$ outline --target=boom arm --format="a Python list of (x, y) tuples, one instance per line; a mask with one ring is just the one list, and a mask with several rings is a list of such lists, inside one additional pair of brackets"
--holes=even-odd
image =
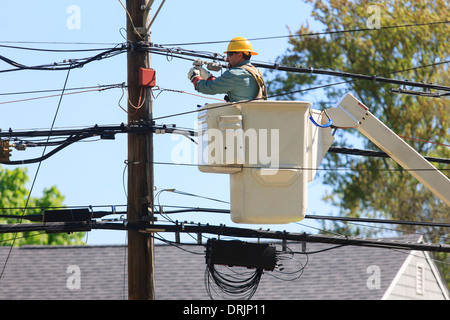
[(405, 142), (371, 113), (367, 107), (348, 92), (334, 108), (327, 109), (327, 114), (333, 121), (333, 126), (340, 127), (355, 127), (406, 170), (409, 172), (433, 193), (450, 207), (450, 179), (445, 176), (416, 151)]

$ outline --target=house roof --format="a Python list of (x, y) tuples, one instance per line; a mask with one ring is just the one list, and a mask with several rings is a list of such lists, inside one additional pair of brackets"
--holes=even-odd
[[(284, 271), (265, 271), (261, 278), (258, 288), (252, 299), (256, 300), (331, 299), (369, 299), (374, 300), (381, 299), (411, 251), (393, 250), (379, 248), (348, 246), (337, 247), (329, 244), (307, 243), (306, 250), (309, 254), (282, 255)], [(13, 248), (0, 283), (0, 299), (113, 299), (117, 300), (127, 299), (127, 246), (87, 246), (26, 246)], [(197, 300), (210, 299), (205, 289), (204, 279), (205, 265), (205, 246), (183, 245), (178, 247), (170, 245), (155, 245), (155, 292), (157, 300)], [(74, 274), (75, 267), (78, 271), (80, 288), (75, 290), (70, 282)], [(9, 253), (9, 247), (0, 247), (0, 261), (2, 265)], [(288, 248), (295, 252), (302, 252), (302, 243), (288, 243)], [(236, 272), (249, 272), (247, 268), (233, 267)], [(380, 276), (375, 285), (373, 281), (374, 271)], [(297, 273), (303, 267), (303, 273)], [(278, 250), (282, 247), (276, 244)]]

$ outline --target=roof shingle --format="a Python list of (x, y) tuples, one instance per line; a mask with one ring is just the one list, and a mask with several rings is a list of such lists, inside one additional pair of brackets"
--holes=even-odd
[[(0, 299), (103, 299), (127, 299), (127, 246), (24, 246), (17, 248), (13, 248), (3, 276), (0, 280)], [(334, 299), (381, 299), (410, 252), (407, 251), (351, 246), (343, 246), (326, 251), (307, 254), (283, 255), (283, 271), (264, 272), (253, 300)], [(186, 251), (170, 245), (155, 245), (155, 291), (157, 300), (203, 300), (209, 298), (204, 286), (205, 258), (205, 246), (182, 246)], [(67, 282), (73, 274), (68, 270), (68, 266), (79, 266), (80, 289), (71, 289)], [(314, 252), (333, 247), (331, 244), (307, 243), (306, 252)], [(10, 247), (0, 247), (0, 261), (4, 263)], [(374, 286), (371, 281), (373, 270), (379, 272), (379, 287)], [(302, 247), (301, 243), (287, 243), (290, 250), (300, 252)], [(303, 273), (297, 278), (298, 274), (293, 272), (300, 270), (304, 266)], [(246, 268), (233, 267), (237, 273)], [(277, 250), (282, 248), (277, 243)]]

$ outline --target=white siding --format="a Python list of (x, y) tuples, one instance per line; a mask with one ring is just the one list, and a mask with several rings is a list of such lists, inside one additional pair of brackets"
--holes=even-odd
[(423, 252), (413, 251), (406, 260), (384, 297), (384, 299), (391, 300), (437, 300), (448, 299), (448, 290), (442, 280), (435, 266), (432, 266)]

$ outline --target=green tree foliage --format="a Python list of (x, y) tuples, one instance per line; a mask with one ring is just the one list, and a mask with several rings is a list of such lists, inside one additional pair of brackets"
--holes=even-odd
[[(64, 197), (56, 187), (45, 188), (41, 197), (30, 197), (26, 210), (13, 208), (25, 208), (29, 192), (26, 187), (26, 184), (29, 180), (26, 169), (20, 168), (16, 168), (13, 170), (5, 169), (0, 166), (0, 213), (6, 215), (15, 215), (19, 216), (33, 214), (42, 214), (41, 209), (31, 209), (34, 208), (59, 207), (63, 206)], [(28, 232), (22, 233), (20, 232), (16, 234), (12, 233), (0, 233), (0, 245), (10, 246), (15, 237), (14, 245), (18, 246), (27, 244), (64, 245), (69, 245), (82, 244), (83, 233), (74, 233), (68, 234), (60, 233)], [(0, 224), (8, 224), (21, 223), (20, 219), (4, 218), (0, 218)], [(22, 223), (31, 223), (30, 221), (23, 219)]]
[[(361, 29), (371, 29), (366, 31), (336, 33), (324, 35), (304, 36), (316, 32), (306, 24), (290, 37), (290, 46), (278, 62), (283, 65), (308, 67), (387, 77), (404, 80), (449, 85), (449, 62), (450, 58), (449, 25), (450, 9), (445, 0), (389, 0), (383, 1), (305, 0), (313, 5), (313, 18), (323, 24), (327, 31)], [(450, 222), (450, 208), (438, 199), (407, 172), (402, 170), (393, 160), (380, 158), (347, 156), (328, 154), (324, 163), (330, 170), (323, 178), (324, 183), (332, 187), (332, 192), (324, 198), (339, 210), (342, 216), (383, 218), (418, 221)], [(422, 155), (450, 159), (449, 136), (450, 106), (448, 97), (434, 98), (395, 94), (389, 90), (399, 86), (378, 82), (346, 79), (308, 74), (273, 72), (268, 74), (270, 94), (279, 94), (349, 80), (345, 85), (328, 86), (317, 92), (315, 105), (321, 107), (332, 107), (345, 92), (351, 92), (367, 106), (382, 121)], [(367, 139), (354, 129), (337, 131), (336, 140), (339, 145), (353, 146), (355, 142), (368, 149), (378, 149)], [(450, 243), (447, 228), (435, 228), (399, 226), (397, 231), (418, 232), (426, 234), (426, 240), (443, 243)], [(375, 235), (380, 229), (364, 229), (359, 227), (352, 232), (364, 235)], [(445, 175), (449, 176), (448, 165), (436, 165)], [(287, 95), (289, 99), (303, 100), (298, 92)], [(345, 173), (331, 169), (345, 167), (354, 169)], [(408, 27), (385, 28), (402, 25), (412, 25)], [(447, 278), (450, 278), (450, 272), (446, 269)], [(406, 89), (423, 90), (419, 88)]]

